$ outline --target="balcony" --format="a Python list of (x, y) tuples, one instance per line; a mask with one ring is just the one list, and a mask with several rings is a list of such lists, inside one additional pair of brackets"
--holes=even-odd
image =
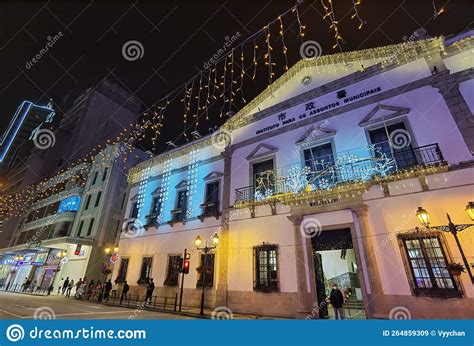
[(279, 196), (291, 194), (298, 194), (320, 190), (330, 190), (338, 186), (389, 178), (397, 173), (417, 168), (422, 168), (447, 165), (438, 144), (432, 144), (424, 146), (391, 151), (382, 146), (374, 145), (364, 148), (360, 148), (318, 158), (314, 160), (307, 160), (303, 166), (297, 163), (279, 168), (276, 172), (272, 171), (267, 172), (259, 177), (254, 185), (235, 189), (235, 205), (252, 204), (274, 200), (278, 200)]
[(221, 213), (219, 212), (219, 208), (220, 202), (218, 201), (210, 201), (212, 202), (207, 202), (200, 205), (200, 206), (202, 210), (202, 214), (197, 218), (199, 218), (202, 223), (206, 217), (214, 217), (217, 219), (220, 217)]
[(182, 223), (183, 225), (186, 223), (187, 215), (187, 211), (186, 209), (182, 209), (178, 208), (171, 211), (172, 218), (171, 219), (168, 223), (171, 227), (176, 223)]

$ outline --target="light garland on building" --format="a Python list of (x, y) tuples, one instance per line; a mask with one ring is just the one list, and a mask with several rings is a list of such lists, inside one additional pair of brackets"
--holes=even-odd
[(357, 19), (359, 23), (358, 28), (359, 30), (362, 29), (363, 25), (366, 24), (366, 20), (365, 22), (360, 16), (357, 7), (361, 4), (361, 0), (352, 0), (353, 6), (353, 10), (354, 12), (350, 19), (352, 19), (356, 18)]

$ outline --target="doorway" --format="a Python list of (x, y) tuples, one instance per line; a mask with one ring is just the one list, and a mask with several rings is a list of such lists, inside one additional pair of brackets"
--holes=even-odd
[(366, 319), (362, 292), (359, 277), (357, 272), (356, 255), (353, 246), (351, 232), (349, 228), (335, 230), (324, 231), (318, 236), (312, 238), (312, 246), (315, 274), (317, 300), (320, 318), (329, 319), (334, 319), (334, 313), (332, 307), (328, 305), (328, 301), (332, 287), (335, 283), (345, 296), (344, 310), (347, 319)]

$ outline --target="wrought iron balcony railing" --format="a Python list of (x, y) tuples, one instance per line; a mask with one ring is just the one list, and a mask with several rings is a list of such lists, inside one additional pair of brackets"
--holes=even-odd
[(329, 189), (343, 183), (363, 181), (369, 181), (377, 177), (385, 177), (400, 171), (415, 167), (425, 167), (445, 163), (443, 156), (438, 144), (433, 144), (414, 148), (409, 147), (396, 150), (387, 150), (384, 146), (375, 145), (365, 148), (342, 152), (335, 155), (329, 155), (312, 160), (306, 160), (303, 167), (299, 163), (278, 168), (277, 172), (271, 171), (260, 174), (254, 185), (235, 189), (235, 204), (263, 200), (269, 197), (292, 192), (297, 193), (308, 189), (312, 190)]

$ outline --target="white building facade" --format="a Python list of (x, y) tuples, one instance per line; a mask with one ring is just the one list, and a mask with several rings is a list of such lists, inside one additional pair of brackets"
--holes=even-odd
[[(199, 306), (201, 285), (206, 285), (206, 308), (226, 307), (235, 312), (293, 318), (324, 318), (332, 316), (325, 302), (333, 283), (347, 293), (347, 309), (352, 318), (394, 318), (401, 313), (414, 318), (473, 318), (474, 290), (470, 268), (474, 254), (472, 228), (457, 232), (459, 245), (452, 233), (420, 224), (416, 214), (419, 207), (430, 214), (430, 225), (448, 225), (447, 212), (456, 225), (473, 222), (465, 211), (467, 203), (473, 200), (474, 174), (472, 155), (474, 148), (473, 37), (469, 36), (446, 46), (442, 39), (433, 39), (301, 61), (223, 125), (219, 132), (141, 163), (130, 172), (124, 231), (121, 236), (119, 264), (114, 267), (113, 279), (130, 284), (133, 294), (143, 294), (146, 281), (153, 277), (157, 289), (154, 294), (161, 297), (175, 297), (181, 281), (179, 270), (184, 248), (191, 254), (191, 269), (184, 279), (183, 305)], [(194, 246), (196, 236), (209, 240), (216, 231), (221, 241), (206, 259)], [(455, 263), (463, 264), (465, 271), (458, 273), (448, 265)]]

